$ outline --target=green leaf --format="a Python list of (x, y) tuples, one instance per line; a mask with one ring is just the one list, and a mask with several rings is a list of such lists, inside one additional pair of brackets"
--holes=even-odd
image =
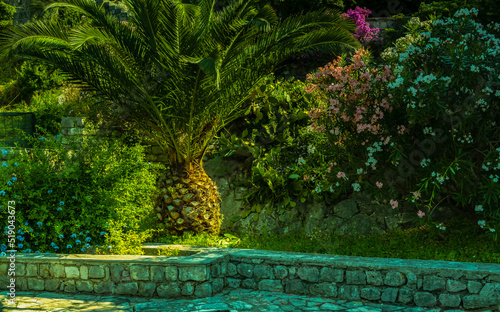
[(235, 222), (239, 221), (241, 218), (241, 216), (234, 215), (236, 216), (232, 216), (230, 219), (230, 221)]
[(284, 222), (285, 220), (285, 216), (284, 215), (280, 215), (279, 218), (280, 221)]
[(307, 200), (303, 197), (300, 199), (301, 203), (303, 203)]
[(258, 220), (259, 216), (259, 215), (255, 213), (253, 216), (253, 220), (256, 221)]
[(241, 137), (244, 138), (248, 135), (248, 129), (246, 129), (242, 132)]
[(292, 201), (290, 201), (290, 205), (291, 207), (295, 207), (296, 206), (296, 202)]
[(298, 174), (292, 174), (288, 177), (291, 179), (296, 179), (300, 177)]

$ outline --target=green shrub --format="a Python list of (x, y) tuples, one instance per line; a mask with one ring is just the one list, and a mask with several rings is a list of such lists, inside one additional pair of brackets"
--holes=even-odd
[(496, 123), (500, 120), (499, 111), (500, 81), (498, 69), (500, 47), (496, 38), (500, 32), (500, 23), (486, 28), (473, 21), (478, 11), (465, 9), (456, 12), (453, 19), (439, 19), (430, 23), (430, 30), (421, 33), (386, 53), (385, 57), (398, 78), (388, 86), (393, 90), (394, 100), (402, 105), (401, 113), (411, 122), (408, 140), (399, 142), (395, 145), (396, 169), (388, 168), (387, 173), (411, 183), (411, 195), (406, 198), (430, 215), (434, 206), (445, 200), (449, 203), (463, 208), (465, 213), (478, 213), (478, 225), (490, 230), (494, 237), (500, 229), (500, 211), (498, 207), (500, 188), (495, 170), (500, 169), (500, 148), (498, 141), (500, 129)]
[(31, 61), (25, 61), (17, 72), (16, 80), (21, 94), (22, 99), (28, 102), (35, 91), (46, 91), (62, 85), (65, 80), (59, 71)]
[(13, 16), (16, 10), (15, 7), (9, 5), (3, 2), (0, 2), (0, 31), (4, 28), (10, 25), (12, 25)]
[[(98, 141), (89, 137), (83, 140), (76, 138), (64, 138), (60, 136), (35, 139), (31, 150), (3, 151), (10, 157), (0, 168), (0, 176), (3, 186), (0, 192), (0, 221), (5, 230), (0, 236), (3, 243), (7, 241), (9, 207), (15, 207), (15, 225), (16, 245), (12, 248), (24, 252), (44, 252), (81, 253), (92, 247), (109, 245), (116, 248), (118, 252), (126, 253), (128, 249), (135, 250), (150, 233), (152, 207), (157, 171), (162, 166), (145, 163), (142, 146), (128, 148), (119, 140)], [(86, 126), (87, 135), (95, 133), (91, 126)]]

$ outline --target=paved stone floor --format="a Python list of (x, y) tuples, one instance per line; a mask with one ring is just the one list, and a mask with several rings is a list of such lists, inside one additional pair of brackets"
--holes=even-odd
[(0, 292), (0, 311), (47, 312), (59, 311), (72, 312), (88, 311), (149, 312), (161, 311), (176, 312), (244, 312), (289, 312), (324, 311), (373, 312), (397, 311), (406, 312), (434, 311), (439, 312), (457, 312), (463, 310), (443, 309), (406, 308), (398, 305), (365, 303), (361, 302), (319, 298), (286, 294), (277, 292), (257, 291), (242, 289), (226, 289), (213, 297), (189, 300), (161, 299), (151, 298), (84, 295), (79, 295), (60, 293), (34, 292), (16, 292), (16, 305), (7, 304), (7, 291)]

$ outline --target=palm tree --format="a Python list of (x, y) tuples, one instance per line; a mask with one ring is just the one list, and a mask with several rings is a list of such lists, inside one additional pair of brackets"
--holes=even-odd
[(120, 22), (97, 7), (93, 0), (66, 0), (58, 3), (50, 4), (46, 8), (67, 8), (79, 12), (90, 21), (69, 29), (50, 22), (35, 22), (17, 27), (0, 37), (0, 53), (34, 59), (61, 69), (71, 81), (98, 94), (121, 108), (124, 114), (129, 114), (141, 129), (161, 146), (169, 161), (167, 169), (160, 177), (158, 183), (159, 193), (156, 208), (160, 228), (166, 228), (170, 234), (180, 234), (186, 231), (198, 233), (203, 232), (218, 234), (221, 228), (220, 199), (215, 183), (207, 176), (202, 166), (202, 158), (211, 140), (227, 124), (246, 113), (245, 103), (254, 89), (282, 62), (295, 53), (317, 51), (334, 53), (361, 48), (360, 44), (351, 34), (355, 29), (354, 23), (340, 18), (340, 12), (322, 10), (287, 19), (279, 23), (273, 9), (267, 5), (258, 11), (248, 0), (236, 0), (221, 11), (214, 11), (214, 0), (125, 0), (125, 4), (132, 16), (128, 24)]

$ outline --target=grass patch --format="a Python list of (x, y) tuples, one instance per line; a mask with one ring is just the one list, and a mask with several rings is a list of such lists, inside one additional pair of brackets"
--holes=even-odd
[(154, 238), (152, 243), (178, 244), (205, 247), (221, 247), (268, 250), (368, 257), (432, 260), (467, 262), (500, 263), (500, 244), (478, 228), (474, 223), (462, 217), (457, 217), (448, 223), (445, 231), (426, 226), (404, 230), (399, 229), (379, 235), (358, 236), (332, 235), (327, 232), (308, 235), (302, 232), (285, 235), (259, 235), (236, 233), (227, 233), (222, 236), (213, 236), (206, 234), (193, 235), (185, 232), (183, 237), (167, 235)]

